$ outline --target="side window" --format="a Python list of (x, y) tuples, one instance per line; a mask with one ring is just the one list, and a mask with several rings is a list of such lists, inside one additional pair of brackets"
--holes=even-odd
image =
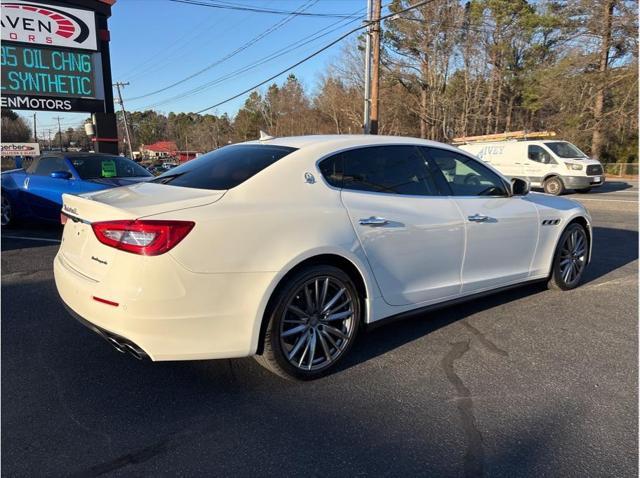
[(507, 187), (505, 183), (499, 176), (476, 160), (449, 150), (428, 147), (430, 148), (424, 148), (431, 159), (436, 163), (443, 175), (453, 196), (508, 196)]
[(528, 159), (544, 164), (548, 164), (552, 162), (552, 159), (549, 153), (545, 149), (540, 146), (536, 145), (528, 145)]
[(50, 157), (48, 158), (41, 158), (32, 174), (40, 176), (49, 176), (52, 172), (57, 171), (69, 171), (67, 164), (65, 159), (61, 157)]
[(343, 153), (339, 153), (320, 162), (319, 167), (321, 173), (329, 185), (339, 188), (342, 188), (343, 184)]
[(431, 196), (439, 195), (434, 176), (428, 167), (425, 159), (415, 146), (408, 145), (398, 146), (377, 146), (367, 147), (346, 151), (342, 153), (344, 165), (343, 188), (352, 190), (378, 192), (393, 194)]

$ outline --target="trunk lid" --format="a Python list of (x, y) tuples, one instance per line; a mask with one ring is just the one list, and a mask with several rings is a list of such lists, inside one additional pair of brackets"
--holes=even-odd
[(80, 196), (63, 194), (62, 212), (68, 216), (64, 229), (59, 255), (65, 266), (94, 281), (100, 281), (122, 254), (130, 254), (105, 245), (98, 241), (91, 226), (93, 222), (116, 220), (131, 220), (187, 208), (202, 206), (216, 202), (227, 192), (177, 187), (153, 183), (139, 183), (131, 186), (112, 189), (86, 194)]

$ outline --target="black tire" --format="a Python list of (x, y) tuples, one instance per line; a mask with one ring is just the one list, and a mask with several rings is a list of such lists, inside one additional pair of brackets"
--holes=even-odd
[(1, 204), (0, 221), (0, 225), (7, 228), (11, 227), (15, 224), (14, 211), (13, 206), (8, 196), (2, 191), (0, 200)]
[[(586, 269), (589, 250), (589, 237), (584, 227), (578, 223), (572, 223), (565, 229), (560, 238), (554, 254), (551, 273), (548, 283), (548, 287), (552, 289), (567, 290), (573, 289), (579, 285)], [(575, 276), (568, 274), (566, 269), (568, 262), (565, 261), (571, 261), (574, 268), (578, 268)], [(580, 247), (580, 243), (576, 244), (571, 242), (571, 236), (580, 237), (582, 242), (582, 247)], [(576, 251), (572, 250), (577, 247)]]
[[(331, 372), (339, 361), (346, 355), (354, 342), (361, 322), (362, 300), (352, 279), (342, 270), (336, 267), (327, 265), (313, 265), (296, 272), (278, 287), (264, 318), (268, 321), (264, 334), (264, 345), (262, 354), (254, 356), (260, 364), (272, 372), (286, 379), (301, 380), (309, 380), (321, 377)], [(327, 313), (317, 314), (314, 302), (319, 304), (318, 311), (330, 306)], [(330, 318), (347, 314), (351, 310), (351, 314), (342, 319)], [(310, 298), (312, 305), (303, 310), (303, 304), (309, 304)], [(305, 364), (305, 355), (313, 346), (313, 353), (310, 351)], [(302, 329), (294, 334), (286, 335), (295, 329)], [(349, 303), (342, 308), (338, 307), (342, 302)], [(345, 338), (335, 335), (337, 329)], [(312, 283), (310, 295), (305, 294)], [(339, 299), (329, 304), (336, 295)], [(295, 364), (300, 356), (300, 364)], [(319, 294), (314, 290), (320, 290)]]
[(551, 195), (558, 196), (564, 193), (565, 189), (564, 184), (560, 178), (556, 176), (552, 176), (544, 181), (543, 188), (544, 186), (544, 192)]
[(586, 187), (588, 188), (576, 189), (576, 192), (581, 194), (585, 194), (590, 192), (592, 188), (590, 187)]

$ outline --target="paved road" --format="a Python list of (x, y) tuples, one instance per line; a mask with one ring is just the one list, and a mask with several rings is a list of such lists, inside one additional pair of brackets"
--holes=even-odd
[(637, 307), (638, 261), (637, 184), (610, 183), (597, 193), (574, 196), (589, 207), (595, 222), (595, 257), (583, 286), (571, 292), (547, 291), (543, 286), (527, 287), (381, 328), (362, 336), (341, 371), (322, 380), (301, 384), (283, 381), (260, 368), (252, 359), (146, 364), (119, 354), (66, 315), (57, 299), (50, 266), (57, 247), (54, 242), (14, 239), (25, 236), (56, 240), (58, 228), (2, 231), (2, 476), (248, 476), (263, 475), (356, 476), (637, 476)]

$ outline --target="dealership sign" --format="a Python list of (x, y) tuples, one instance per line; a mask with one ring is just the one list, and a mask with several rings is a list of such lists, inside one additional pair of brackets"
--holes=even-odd
[(46, 96), (80, 97), (91, 98), (96, 98), (95, 79), (95, 70), (92, 52), (62, 50), (45, 47), (27, 47), (5, 43), (0, 47), (1, 87), (3, 92), (14, 94), (36, 94)]
[(95, 12), (39, 2), (14, 0), (2, 3), (0, 18), (2, 25), (2, 43), (0, 47), (0, 84), (2, 108), (72, 112), (104, 112), (105, 89), (102, 72), (102, 52), (96, 51), (98, 46)]
[(97, 50), (97, 40), (95, 14), (91, 11), (20, 0), (2, 2), (2, 10), (0, 18), (3, 41), (7, 41), (63, 47), (88, 50)]
[(40, 155), (40, 151), (38, 143), (0, 143), (1, 152), (1, 156), (36, 156)]

